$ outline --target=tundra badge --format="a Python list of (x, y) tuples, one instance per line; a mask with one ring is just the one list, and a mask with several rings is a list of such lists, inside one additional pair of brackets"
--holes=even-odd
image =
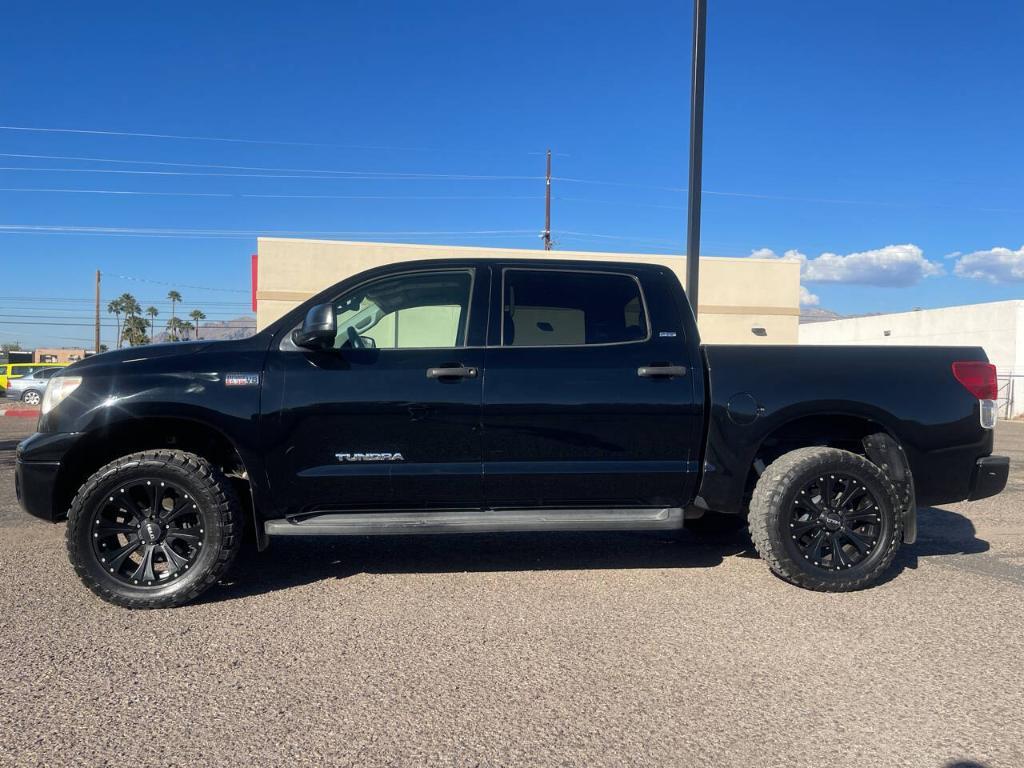
[(405, 461), (401, 453), (337, 453), (336, 456), (339, 462), (371, 462), (394, 461)]

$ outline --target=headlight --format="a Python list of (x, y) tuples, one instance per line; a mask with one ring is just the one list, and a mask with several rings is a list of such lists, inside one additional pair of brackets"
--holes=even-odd
[(56, 376), (51, 378), (45, 392), (41, 408), (42, 414), (47, 414), (57, 406), (77, 389), (82, 381), (82, 377), (68, 377)]

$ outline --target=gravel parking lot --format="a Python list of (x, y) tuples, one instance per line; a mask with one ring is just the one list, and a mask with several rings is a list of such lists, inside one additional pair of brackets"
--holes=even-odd
[(63, 527), (28, 518), (16, 505), (13, 483), (14, 447), (34, 427), (31, 420), (0, 419), (0, 765), (630, 766), (1024, 766), (1024, 518), (1024, 424), (1000, 425), (996, 444), (1016, 461), (1008, 491), (994, 499), (922, 511), (919, 543), (902, 551), (889, 581), (869, 591), (835, 596), (802, 591), (773, 578), (752, 553), (746, 533), (688, 540), (684, 546), (658, 534), (472, 536), (339, 540), (277, 540), (266, 554), (245, 556), (231, 579), (191, 606), (169, 611), (131, 612), (102, 603), (77, 582), (65, 557)]

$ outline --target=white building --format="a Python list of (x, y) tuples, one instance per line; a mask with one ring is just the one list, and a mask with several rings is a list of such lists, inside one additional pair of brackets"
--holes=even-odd
[(1008, 417), (1024, 414), (1024, 300), (1005, 301), (880, 315), (867, 316), (801, 324), (799, 330), (800, 344), (918, 345), (937, 346), (982, 346), (997, 369), (1000, 379), (1001, 414)]

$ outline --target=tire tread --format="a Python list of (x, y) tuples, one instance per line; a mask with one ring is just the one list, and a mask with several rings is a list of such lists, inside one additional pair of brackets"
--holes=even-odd
[[(121, 457), (107, 464), (94, 473), (78, 491), (70, 505), (66, 535), (66, 543), (70, 559), (78, 576), (87, 587), (105, 601), (131, 609), (148, 609), (176, 607), (193, 600), (223, 578), (231, 566), (240, 548), (242, 536), (242, 526), (239, 501), (231, 484), (220, 470), (203, 457), (180, 450), (158, 449), (138, 452)], [(88, 525), (87, 503), (101, 483), (108, 481), (114, 475), (139, 466), (154, 463), (175, 467), (196, 483), (205, 488), (214, 499), (213, 510), (221, 524), (221, 544), (217, 557), (200, 577), (181, 590), (158, 596), (131, 597), (117, 591), (95, 578), (78, 559), (75, 545), (82, 525)]]
[[(754, 490), (748, 514), (749, 529), (757, 552), (775, 574), (795, 585), (814, 591), (843, 592), (859, 590), (873, 585), (892, 562), (901, 543), (903, 520), (895, 487), (882, 470), (864, 457), (845, 450), (823, 447), (806, 447), (785, 454), (770, 464), (759, 478)], [(834, 471), (847, 471), (872, 474), (886, 488), (890, 496), (894, 517), (892, 534), (885, 553), (870, 570), (847, 579), (822, 578), (807, 572), (788, 556), (784, 549), (772, 541), (771, 529), (781, 524), (782, 500), (798, 477), (811, 469), (827, 464)]]

